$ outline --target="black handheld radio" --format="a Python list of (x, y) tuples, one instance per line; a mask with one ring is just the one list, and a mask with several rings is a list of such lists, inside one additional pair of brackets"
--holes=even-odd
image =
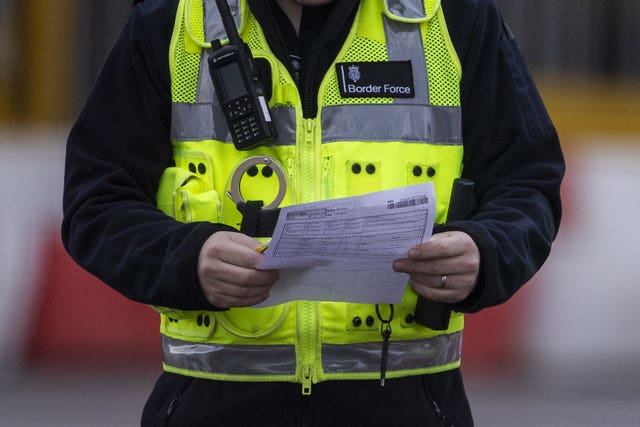
[(221, 19), (229, 40), (227, 45), (215, 49), (209, 59), (209, 69), (212, 80), (235, 146), (239, 150), (248, 150), (262, 143), (270, 141), (276, 137), (276, 130), (266, 101), (264, 88), (254, 63), (253, 57), (248, 47), (240, 38), (226, 0), (216, 0)]

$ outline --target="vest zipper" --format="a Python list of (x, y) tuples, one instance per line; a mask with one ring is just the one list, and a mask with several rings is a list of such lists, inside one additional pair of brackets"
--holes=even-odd
[(299, 192), (294, 189), (298, 188), (298, 181), (296, 175), (296, 160), (292, 157), (288, 157), (286, 161), (287, 174), (289, 189), (290, 199), (290, 203), (294, 204), (298, 203)]
[(316, 178), (316, 164), (317, 160), (315, 135), (316, 125), (316, 119), (303, 119), (304, 137), (302, 143), (298, 146), (299, 154), (299, 175), (300, 179), (299, 184), (300, 201), (301, 203), (317, 200), (318, 188)]
[(322, 174), (321, 178), (322, 190), (321, 196), (322, 200), (332, 198), (333, 194), (333, 187), (332, 166), (332, 162), (330, 157), (324, 157), (322, 160)]
[(311, 394), (313, 381), (316, 375), (314, 361), (320, 360), (320, 353), (321, 349), (318, 343), (319, 329), (320, 328), (317, 310), (317, 304), (309, 301), (299, 301), (297, 304), (297, 337), (296, 350), (298, 361), (299, 377), (302, 387), (301, 391), (304, 396)]

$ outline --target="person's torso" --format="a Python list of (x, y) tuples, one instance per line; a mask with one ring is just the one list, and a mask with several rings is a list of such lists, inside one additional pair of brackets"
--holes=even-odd
[[(261, 201), (268, 210), (278, 200), (279, 206), (351, 196), (430, 181), (435, 185), (437, 204), (436, 222), (444, 222), (453, 180), (461, 173), (463, 148), (460, 124), (460, 65), (449, 38), (438, 0), (404, 2), (363, 1), (340, 52), (322, 78), (317, 93), (317, 116), (303, 118), (300, 90), (286, 68), (272, 52), (264, 32), (244, 2), (234, 9), (241, 36), (257, 59), (268, 62), (271, 72), (269, 108), (279, 136), (269, 143), (247, 151), (235, 149), (208, 71), (210, 49), (202, 48), (202, 40), (225, 39), (214, 0), (205, 0), (202, 8), (184, 0), (180, 3), (170, 54), (172, 86), (172, 134), (176, 166), (165, 170), (158, 194), (159, 208), (180, 221), (214, 221), (240, 228), (242, 217), (237, 202)], [(299, 301), (270, 308), (236, 308), (221, 312), (161, 310), (166, 369), (188, 375), (237, 380), (281, 380), (301, 382), (309, 389), (311, 382), (332, 379), (375, 378), (380, 369), (381, 325), (374, 305)], [(448, 330), (437, 333), (412, 321), (417, 295), (408, 288), (403, 302), (395, 307), (387, 370), (389, 377), (447, 370), (459, 366), (462, 324), (462, 314), (454, 313)]]

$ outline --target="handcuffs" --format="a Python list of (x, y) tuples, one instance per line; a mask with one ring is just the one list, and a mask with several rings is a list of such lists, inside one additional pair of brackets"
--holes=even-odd
[[(232, 176), (230, 187), (226, 194), (233, 202), (242, 215), (242, 220), (240, 224), (240, 231), (243, 233), (253, 237), (268, 237), (272, 234), (278, 219), (280, 210), (278, 207), (284, 199), (286, 192), (286, 178), (283, 170), (277, 161), (267, 155), (250, 157), (241, 162), (234, 172)], [(275, 173), (278, 179), (278, 192), (275, 198), (269, 204), (265, 205), (263, 200), (249, 201), (245, 200), (240, 189), (242, 176), (251, 168), (258, 165), (262, 165), (270, 167)]]
[(272, 202), (260, 208), (263, 210), (273, 210), (277, 208), (284, 199), (286, 192), (286, 178), (284, 172), (278, 162), (268, 156), (264, 155), (262, 156), (253, 156), (246, 159), (237, 167), (232, 176), (230, 188), (226, 193), (229, 198), (239, 207), (245, 205), (247, 202), (242, 195), (240, 187), (242, 176), (253, 166), (261, 165), (268, 166), (274, 171), (278, 179), (278, 193)]

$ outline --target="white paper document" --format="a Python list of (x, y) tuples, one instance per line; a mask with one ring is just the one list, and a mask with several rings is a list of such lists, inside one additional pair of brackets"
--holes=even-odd
[(391, 265), (395, 259), (404, 258), (411, 247), (427, 241), (431, 236), (435, 215), (435, 195), (433, 183), (424, 183), (358, 196), (289, 206), (282, 209), (272, 238), (259, 269), (278, 269), (281, 277), (272, 288), (270, 297), (258, 306), (268, 306), (294, 300), (334, 301), (368, 303), (400, 303), (406, 286), (408, 275), (394, 272)]

